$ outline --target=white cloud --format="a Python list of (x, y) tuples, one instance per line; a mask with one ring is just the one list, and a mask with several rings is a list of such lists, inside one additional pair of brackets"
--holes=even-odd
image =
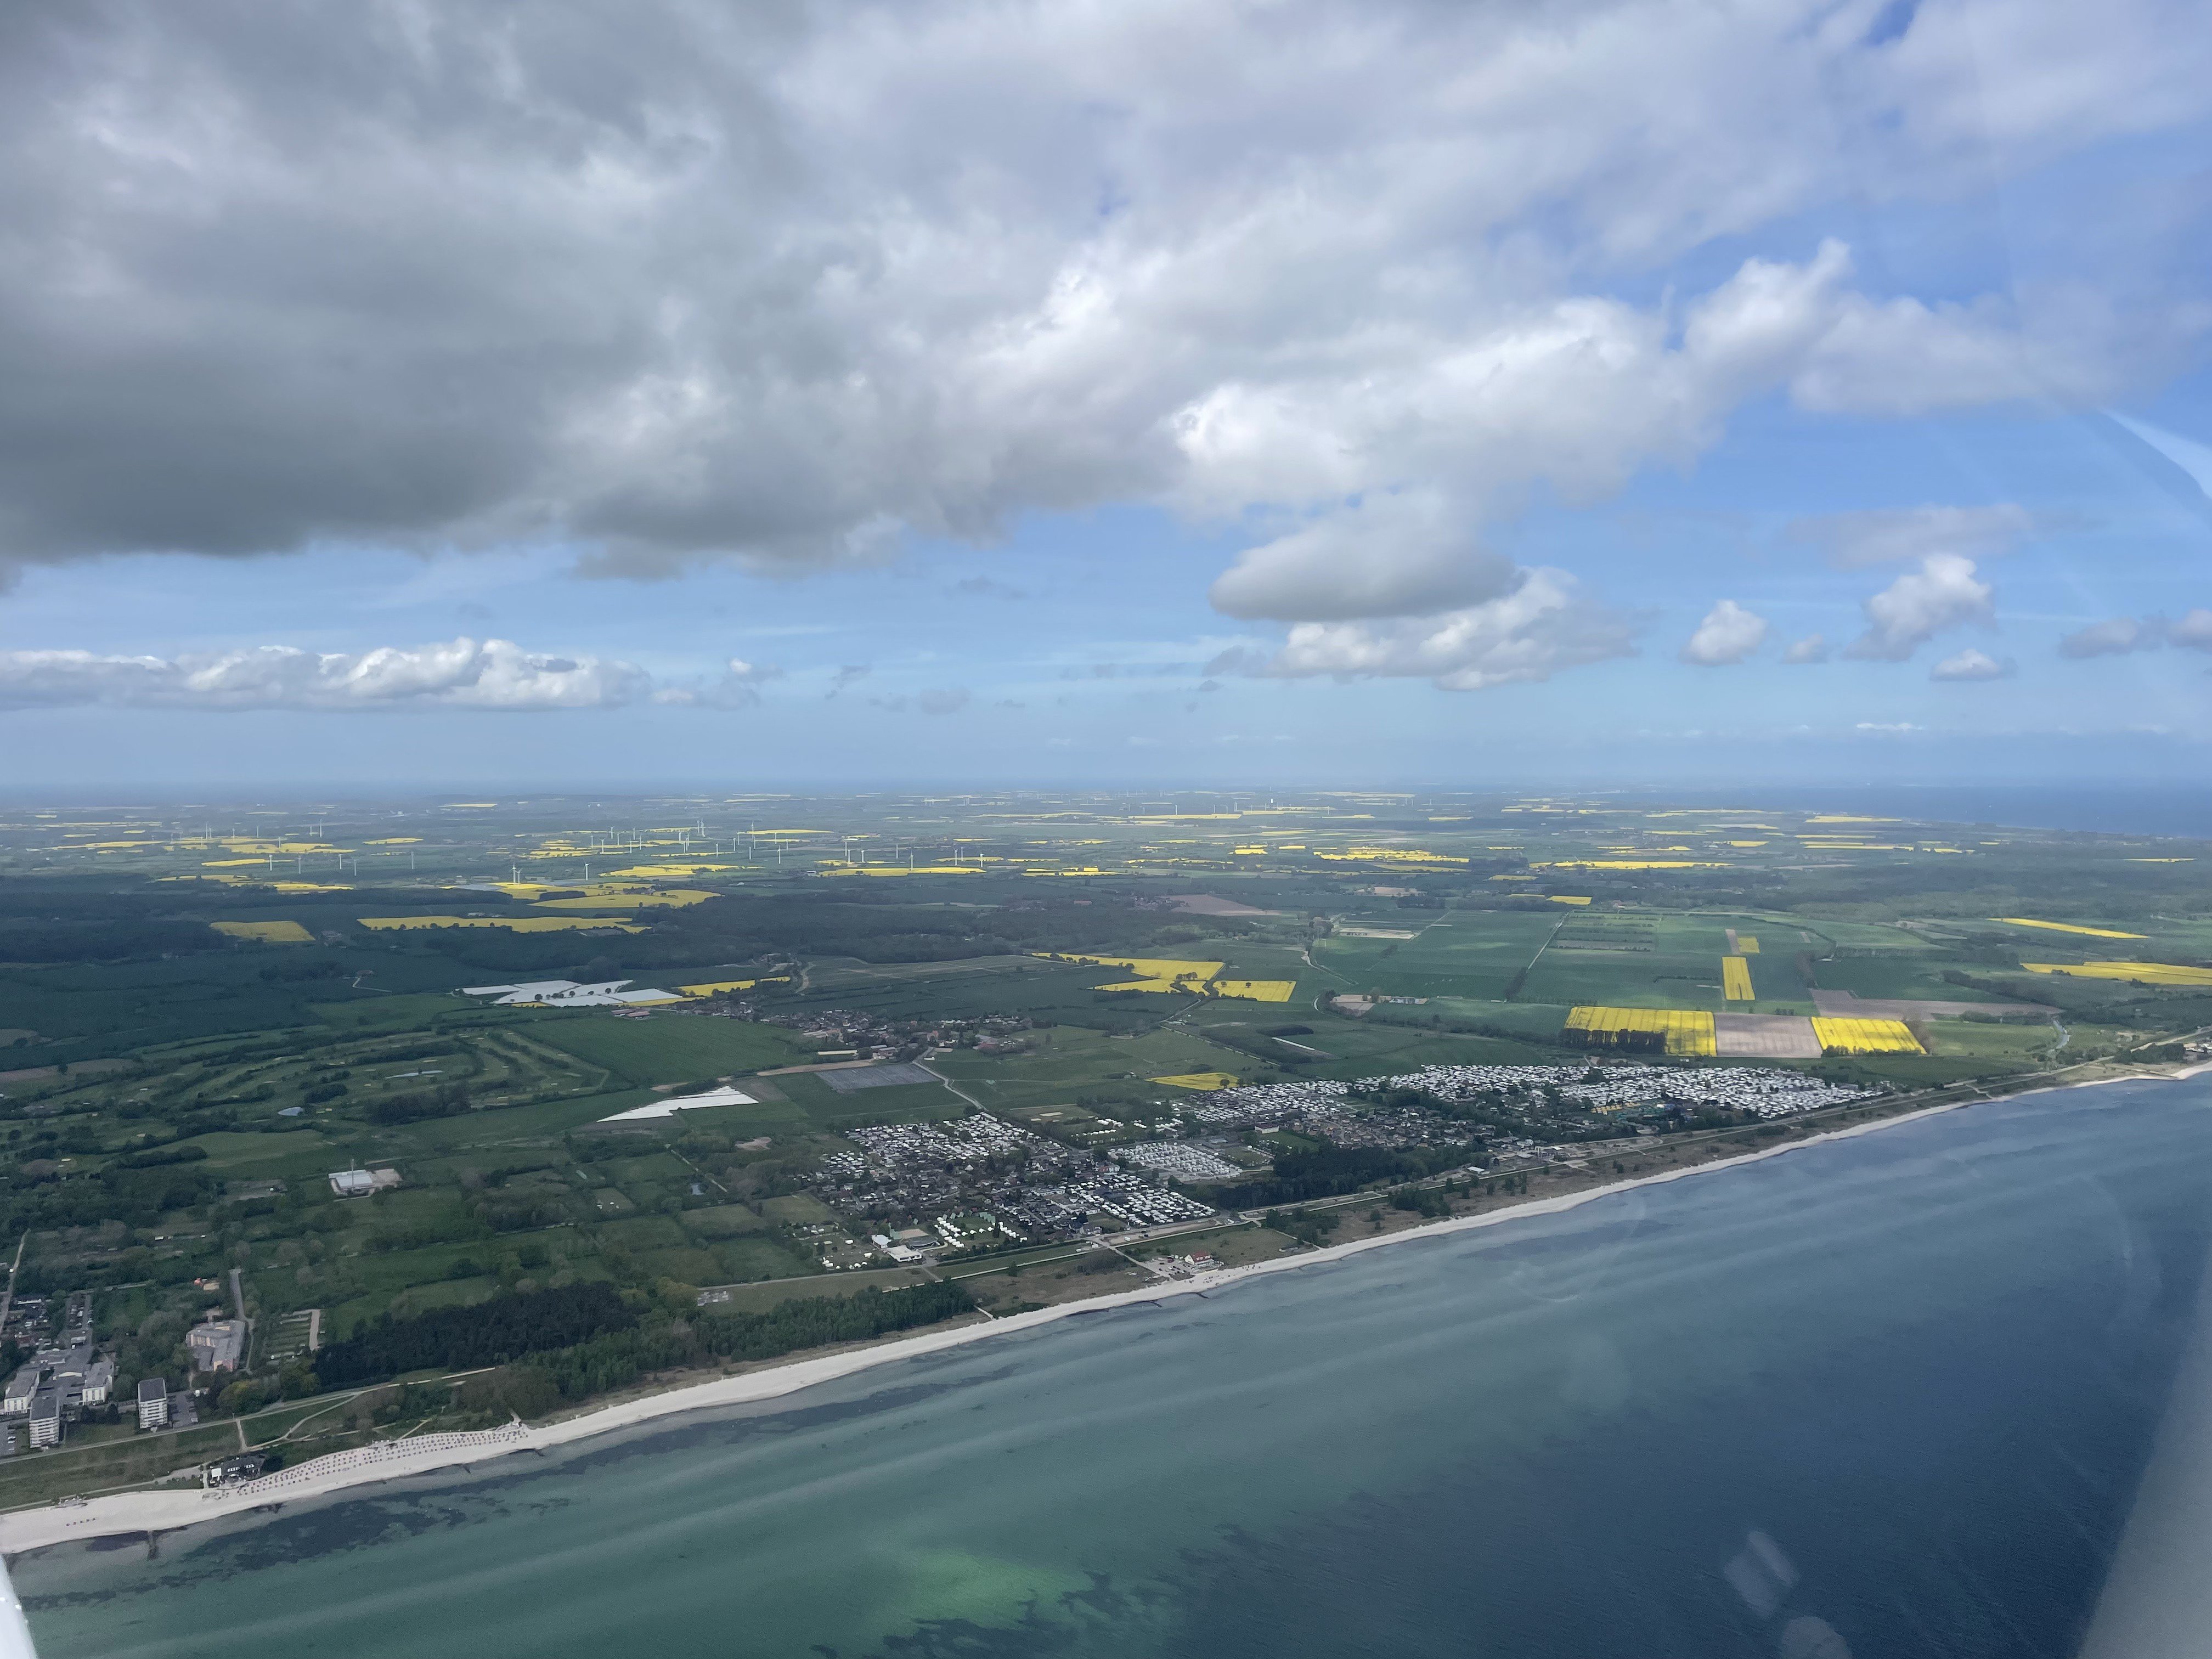
[[(1878, 415), (2095, 392), (2172, 363), (2205, 317), (2180, 304), (2114, 312), (2061, 300), (1934, 301), (1854, 288), (1844, 249), (1750, 259), (1714, 289), (1655, 301), (1678, 257), (1890, 205), (1941, 210), (2022, 171), (2116, 137), (2187, 130), (2212, 107), (2212, 48), (2164, 0), (2033, 1), (1990, 31), (1966, 9), (1923, 5), (1898, 40), (1865, 46), (1869, 1), (1784, 0), (1700, 11), (1664, 0), (1572, 0), (1529, 6), (1091, 4), (808, 5), (756, 29), (681, 0), (596, 9), (550, 0), (511, 14), (371, 4), (310, 15), (152, 6), (44, 9), (0, 59), (0, 187), (10, 209), (0, 301), (0, 562), (150, 549), (238, 555), (342, 540), (434, 547), (568, 534), (598, 545), (592, 569), (644, 577), (712, 558), (775, 571), (883, 560), (907, 533), (986, 539), (1024, 514), (1133, 500), (1301, 524), (1223, 579), (1231, 614), (1316, 623), (1481, 607), (1510, 586), (1480, 535), (1535, 489), (1589, 501), (1647, 466), (1692, 463), (1747, 402), (1781, 392), (1809, 410)], [(1433, 521), (1382, 523), (1373, 501), (1428, 493)]]
[(1469, 529), (1439, 492), (1420, 491), (1366, 498), (1242, 555), (1237, 565), (1214, 582), (1210, 595), (1215, 608), (1235, 617), (1294, 620), (1331, 620), (1434, 612), (1492, 599), (1514, 586), (1517, 574), (1510, 561), (1472, 544)]
[(1899, 576), (1888, 588), (1863, 602), (1870, 626), (1848, 649), (1845, 654), (1859, 659), (1904, 661), (1936, 633), (1971, 622), (1990, 622), (1993, 615), (1994, 586), (1978, 579), (1972, 560), (1955, 554), (1940, 552), (1923, 558), (1918, 569)]
[(1984, 681), (2011, 678), (2016, 672), (2016, 665), (2009, 659), (2001, 663), (1973, 647), (1967, 647), (1935, 664), (1929, 677), (1936, 681), (1955, 682)]
[(2212, 652), (2212, 609), (2197, 608), (2191, 610), (2179, 622), (2172, 624), (2166, 630), (2166, 639), (2174, 646), (2194, 650)]
[(1978, 507), (1935, 506), (1844, 513), (1798, 519), (1784, 532), (1788, 539), (1819, 548), (1832, 564), (1845, 570), (1949, 553), (1977, 560), (2002, 555), (2039, 528), (2038, 516), (2014, 503)]
[(1739, 664), (1747, 659), (1764, 641), (1771, 628), (1766, 620), (1739, 606), (1734, 600), (1723, 599), (1708, 613), (1680, 652), (1681, 660), (1696, 665), (1716, 666)]
[(2165, 642), (2164, 626), (2155, 618), (2141, 621), (2129, 617), (2116, 617), (2091, 624), (2062, 638), (2058, 647), (2062, 656), (2081, 659), (2154, 649)]
[(633, 665), (610, 659), (568, 659), (530, 653), (509, 641), (463, 639), (412, 648), (381, 647), (358, 654), (310, 652), (287, 647), (266, 646), (168, 659), (63, 650), (0, 652), (0, 708), (84, 704), (214, 710), (430, 708), (526, 710), (612, 707), (632, 701), (649, 689), (649, 677)]
[(1824, 634), (1815, 633), (1797, 640), (1790, 646), (1782, 659), (1785, 664), (1793, 665), (1826, 663), (1829, 655), (1829, 647)]
[(2170, 646), (2188, 649), (2212, 651), (2212, 609), (2191, 609), (2178, 623), (2160, 616), (2111, 618), (2085, 627), (2060, 639), (2059, 648), (2062, 656), (2079, 659), (2150, 651)]
[(720, 675), (705, 682), (678, 683), (664, 686), (653, 692), (653, 702), (672, 705), (729, 709), (753, 707), (760, 702), (761, 687), (768, 681), (782, 677), (783, 670), (774, 665), (755, 665), (743, 659), (731, 658)]
[(1540, 568), (1528, 572), (1510, 593), (1496, 599), (1430, 617), (1303, 623), (1292, 627), (1284, 647), (1272, 657), (1249, 650), (1223, 653), (1208, 672), (1239, 672), (1273, 677), (1427, 678), (1445, 690), (1475, 690), (1516, 682), (1541, 681), (1565, 669), (1632, 653), (1632, 629), (1626, 620), (1589, 602), (1565, 572)]

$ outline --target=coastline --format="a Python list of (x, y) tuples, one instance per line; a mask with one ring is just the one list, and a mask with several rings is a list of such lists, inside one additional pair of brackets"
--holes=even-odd
[(334, 1469), (268, 1495), (187, 1490), (119, 1493), (69, 1506), (52, 1505), (0, 1516), (0, 1557), (8, 1558), (68, 1542), (160, 1534), (239, 1516), (275, 1513), (287, 1504), (444, 1470), (472, 1468), (518, 1451), (545, 1450), (687, 1413), (759, 1403), (874, 1368), (1097, 1310), (1210, 1293), (1266, 1273), (1291, 1271), (1399, 1243), (1567, 1211), (1615, 1194), (1780, 1157), (1800, 1149), (1879, 1132), (1936, 1115), (2033, 1095), (2131, 1082), (2186, 1080), (2212, 1071), (2209, 1062), (2171, 1073), (2130, 1073), (2076, 1083), (2054, 1083), (1977, 1099), (1938, 1103), (1705, 1163), (1644, 1175), (1261, 1262), (890, 1340), (692, 1384), (598, 1408), (539, 1427), (523, 1427), (491, 1444), (428, 1446)]

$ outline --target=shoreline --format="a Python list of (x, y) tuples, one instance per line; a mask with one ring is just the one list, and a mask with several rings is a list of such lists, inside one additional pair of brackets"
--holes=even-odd
[(1980, 1098), (1939, 1103), (1723, 1158), (1255, 1263), (944, 1329), (688, 1385), (604, 1407), (503, 1437), (495, 1444), (394, 1453), (366, 1466), (357, 1463), (267, 1495), (188, 1489), (118, 1493), (65, 1507), (57, 1504), (0, 1515), (0, 1558), (9, 1559), (64, 1543), (168, 1533), (234, 1517), (276, 1513), (285, 1505), (441, 1471), (471, 1468), (520, 1451), (543, 1451), (695, 1411), (757, 1404), (875, 1368), (1010, 1333), (1036, 1329), (1078, 1315), (1219, 1291), (1258, 1277), (1346, 1259), (1365, 1251), (1570, 1210), (1615, 1194), (1690, 1178), (1884, 1130), (1938, 1115), (2040, 1094), (2135, 1082), (2185, 1081), (2212, 1071), (2211, 1061), (2170, 1073), (2132, 1073), (2072, 1084), (2056, 1083)]

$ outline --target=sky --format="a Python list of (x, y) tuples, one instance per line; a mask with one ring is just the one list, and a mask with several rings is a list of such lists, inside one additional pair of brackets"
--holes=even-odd
[(1497, 5), (1045, 0), (866, 4), (89, 3), (0, 14), (0, 789), (53, 792), (337, 787), (1176, 783), (1186, 786), (2191, 781), (2212, 750), (2212, 33), (2189, 3), (2049, 0), (1506, 0)]

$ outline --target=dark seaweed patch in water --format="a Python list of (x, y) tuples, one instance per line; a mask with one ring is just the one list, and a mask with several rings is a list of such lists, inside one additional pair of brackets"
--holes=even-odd
[[(723, 1418), (704, 1417), (595, 1447), (589, 1442), (540, 1457), (512, 1455), (486, 1465), (464, 1485), (455, 1486), (453, 1469), (398, 1478), (389, 1486), (268, 1509), (268, 1520), (211, 1534), (193, 1529), (173, 1533), (173, 1560), (124, 1589), (25, 1597), (24, 1606), (42, 1613), (159, 1591), (187, 1581), (213, 1581), (360, 1549), (399, 1538), (449, 1530), (520, 1515), (550, 1513), (577, 1501), (568, 1498), (520, 1500), (522, 1489), (548, 1475), (603, 1469), (690, 1448), (723, 1448), (751, 1438), (799, 1435), (910, 1408), (968, 1385), (965, 1381), (885, 1387), (861, 1397)], [(95, 1553), (145, 1545), (143, 1534), (63, 1547)], [(436, 1489), (413, 1494), (405, 1486), (434, 1484)]]

